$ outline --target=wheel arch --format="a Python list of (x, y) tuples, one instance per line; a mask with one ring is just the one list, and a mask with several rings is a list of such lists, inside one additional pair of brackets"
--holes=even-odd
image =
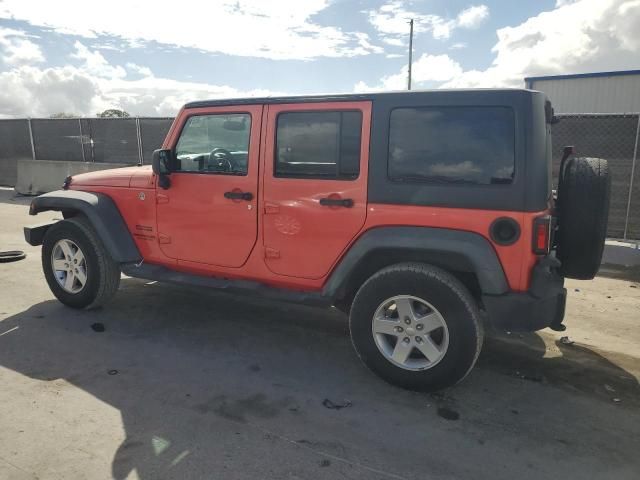
[(364, 233), (349, 249), (334, 269), (324, 287), (323, 294), (334, 299), (335, 306), (347, 311), (360, 285), (375, 272), (394, 264), (406, 262), (417, 262), (433, 265), (448, 271), (461, 281), (479, 302), (482, 294), (500, 295), (509, 291), (508, 283), (500, 262), (495, 251), (488, 240), (477, 233), (448, 229), (425, 227), (378, 227)]
[[(142, 257), (115, 202), (107, 195), (99, 193), (69, 190), (58, 190), (41, 195), (32, 200), (29, 212), (32, 216), (41, 212), (48, 211), (60, 211), (66, 219), (80, 214), (86, 217), (113, 259), (118, 263), (131, 263), (141, 261)], [(41, 235), (33, 236), (29, 243), (36, 244), (40, 243), (32, 243), (33, 238), (40, 238), (41, 244)]]

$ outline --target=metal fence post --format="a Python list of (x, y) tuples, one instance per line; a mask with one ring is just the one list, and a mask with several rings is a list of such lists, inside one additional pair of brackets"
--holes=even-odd
[(32, 154), (32, 160), (36, 160), (36, 156), (34, 139), (32, 125), (32, 119), (28, 117), (28, 126), (30, 141), (31, 150)]
[(80, 144), (82, 152), (82, 161), (86, 163), (86, 160), (84, 148), (84, 141), (82, 125), (82, 119), (78, 118), (79, 129), (80, 137)]
[(143, 153), (142, 140), (141, 135), (140, 118), (136, 116), (136, 132), (138, 148), (138, 152), (139, 160), (138, 164), (142, 166), (144, 162)]
[(92, 163), (96, 163), (95, 160), (95, 143), (93, 137), (92, 119), (91, 118), (87, 118), (88, 134), (89, 140), (88, 145), (89, 143), (90, 152), (91, 156), (90, 161)]
[(636, 131), (636, 135), (632, 163), (630, 181), (625, 220), (625, 224), (623, 236), (623, 239), (627, 240), (628, 226), (630, 213), (632, 195), (634, 180), (636, 161), (637, 161), (638, 145), (640, 133), (640, 112), (638, 115), (638, 121)]

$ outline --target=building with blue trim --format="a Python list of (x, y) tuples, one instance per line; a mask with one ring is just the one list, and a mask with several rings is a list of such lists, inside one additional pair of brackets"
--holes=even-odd
[(557, 113), (636, 113), (640, 112), (640, 70), (628, 70), (624, 71), (615, 71), (560, 75), (528, 77), (524, 79), (526, 88), (545, 92), (552, 102)]

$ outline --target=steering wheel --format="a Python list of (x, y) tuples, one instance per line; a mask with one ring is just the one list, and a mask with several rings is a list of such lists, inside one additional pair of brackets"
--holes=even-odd
[(207, 170), (211, 171), (224, 172), (230, 172), (234, 170), (235, 161), (234, 161), (232, 153), (226, 149), (218, 147), (212, 150), (209, 155), (207, 163)]

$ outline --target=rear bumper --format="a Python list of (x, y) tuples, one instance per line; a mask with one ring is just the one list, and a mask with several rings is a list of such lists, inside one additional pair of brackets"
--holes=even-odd
[(528, 292), (518, 293), (509, 293), (502, 295), (483, 295), (482, 299), (492, 327), (499, 330), (516, 331), (536, 331), (554, 325), (560, 325), (564, 319), (566, 299), (566, 290), (564, 286), (564, 278), (556, 273), (560, 262), (554, 257), (549, 256), (540, 260), (533, 269), (531, 287)]

